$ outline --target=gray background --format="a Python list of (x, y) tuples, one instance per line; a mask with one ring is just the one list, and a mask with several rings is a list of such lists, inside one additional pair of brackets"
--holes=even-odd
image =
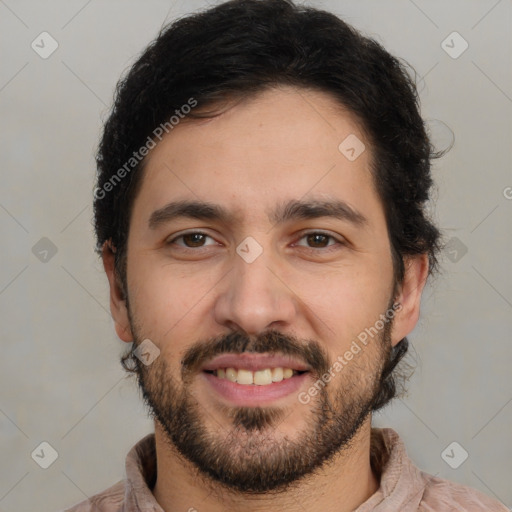
[[(0, 0), (0, 86), (1, 150), (0, 231), (2, 244), (0, 274), (1, 347), (0, 372), (0, 512), (48, 512), (62, 509), (108, 487), (124, 477), (124, 458), (129, 448), (153, 428), (141, 403), (135, 382), (126, 380), (117, 359), (128, 346), (116, 338), (109, 312), (107, 282), (93, 248), (91, 201), (95, 168), (93, 155), (116, 81), (165, 21), (208, 5), (203, 1), (158, 1), (54, 0), (45, 2)], [(510, 377), (512, 324), (512, 273), (510, 269), (512, 194), (511, 145), (512, 101), (511, 0), (436, 1), (328, 0), (309, 3), (333, 11), (407, 61), (417, 70), (423, 113), (440, 148), (448, 144), (455, 133), (455, 147), (433, 168), (437, 184), (435, 215), (451, 247), (443, 259), (443, 273), (425, 291), (420, 322), (411, 336), (418, 365), (406, 398), (399, 400), (375, 418), (375, 425), (394, 427), (406, 442), (410, 456), (424, 471), (477, 488), (512, 507), (512, 385)], [(48, 59), (42, 59), (30, 46), (42, 31), (48, 31), (60, 46)], [(455, 30), (470, 44), (459, 58), (449, 57), (440, 44)], [(466, 461), (453, 470), (440, 455), (455, 440), (470, 454)], [(30, 455), (45, 440), (59, 453), (49, 469), (42, 469)], [(454, 52), (460, 49), (460, 40), (447, 39)], [(452, 461), (463, 453), (455, 447)]]

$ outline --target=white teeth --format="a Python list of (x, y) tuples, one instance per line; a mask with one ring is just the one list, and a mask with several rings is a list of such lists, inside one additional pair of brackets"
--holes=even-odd
[(275, 368), (269, 368), (253, 372), (245, 369), (237, 369), (230, 367), (225, 369), (221, 368), (217, 369), (214, 373), (218, 378), (223, 379), (225, 378), (232, 382), (236, 382), (245, 385), (268, 385), (274, 382), (279, 382), (285, 379), (291, 378), (294, 374), (294, 370), (290, 368), (277, 367)]
[(279, 382), (283, 380), (283, 369), (282, 367), (279, 367), (272, 369), (272, 381), (275, 382)]
[(236, 382), (237, 380), (237, 370), (233, 368), (227, 368), (226, 371), (226, 378), (232, 382)]
[[(272, 383), (272, 373), (270, 369), (265, 369), (263, 370), (255, 371), (254, 374), (254, 384), (259, 385), (267, 385)], [(240, 376), (240, 372), (239, 370), (239, 374)]]
[(238, 371), (237, 378), (237, 383), (242, 384), (253, 384), (253, 372), (248, 370), (243, 369), (239, 369)]
[(290, 368), (284, 368), (283, 371), (283, 378), (290, 378), (293, 374), (293, 370)]

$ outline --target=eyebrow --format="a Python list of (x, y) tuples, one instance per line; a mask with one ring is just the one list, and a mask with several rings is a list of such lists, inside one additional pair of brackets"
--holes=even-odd
[[(280, 224), (293, 220), (306, 219), (313, 219), (323, 217), (329, 217), (345, 221), (360, 227), (368, 224), (368, 219), (361, 213), (342, 200), (313, 200), (309, 201), (291, 200), (267, 212), (269, 220), (273, 223)], [(238, 217), (231, 213), (222, 206), (212, 203), (194, 200), (184, 200), (171, 202), (151, 214), (148, 223), (150, 229), (156, 229), (162, 225), (178, 218), (188, 218), (202, 220), (218, 221), (224, 223), (233, 223)]]

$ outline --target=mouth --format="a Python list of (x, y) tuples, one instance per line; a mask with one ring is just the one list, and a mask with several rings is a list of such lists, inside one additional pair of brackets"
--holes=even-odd
[(299, 391), (311, 372), (310, 368), (302, 362), (296, 361), (289, 357), (269, 354), (258, 354), (244, 353), (242, 354), (224, 354), (214, 359), (203, 366), (201, 373), (211, 391), (234, 405), (247, 406), (264, 405)]
[(228, 367), (214, 370), (203, 370), (206, 372), (220, 379), (226, 379), (231, 382), (235, 382), (242, 385), (249, 385), (266, 386), (291, 378), (295, 375), (300, 375), (306, 372), (292, 369), (288, 367), (282, 368), (284, 367), (267, 368), (255, 371), (252, 371), (248, 369)]

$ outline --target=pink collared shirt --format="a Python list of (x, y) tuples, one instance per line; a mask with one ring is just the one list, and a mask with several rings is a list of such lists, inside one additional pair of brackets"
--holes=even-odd
[[(357, 508), (354, 512), (483, 512), (510, 512), (504, 505), (474, 489), (430, 475), (418, 469), (407, 455), (404, 444), (396, 432), (389, 428), (372, 428), (372, 466), (380, 469), (380, 487), (372, 496)], [(155, 499), (151, 491), (156, 480), (156, 461), (155, 438), (153, 432), (140, 440), (129, 452), (126, 458), (126, 478), (100, 493), (66, 510), (66, 512), (165, 512)]]

